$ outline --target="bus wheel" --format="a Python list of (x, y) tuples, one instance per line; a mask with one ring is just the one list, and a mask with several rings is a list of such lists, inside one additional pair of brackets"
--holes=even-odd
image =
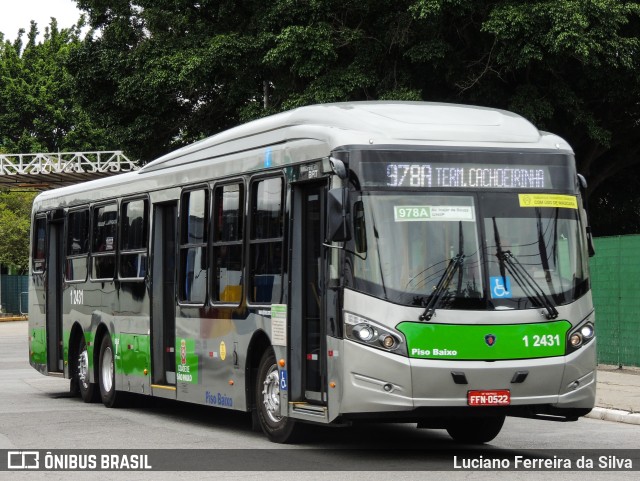
[(89, 363), (89, 357), (86, 343), (83, 335), (82, 334), (78, 347), (78, 356), (74, 372), (74, 378), (79, 390), (81, 397), (85, 403), (90, 403), (98, 401), (98, 392), (96, 384), (88, 382), (90, 378), (89, 375), (90, 370)]
[(114, 353), (110, 336), (107, 333), (102, 340), (100, 351), (99, 376), (99, 382), (100, 392), (104, 405), (108, 407), (118, 407), (121, 403), (121, 399), (125, 393), (118, 393), (115, 388), (115, 366)]
[(446, 429), (449, 434), (456, 442), (470, 444), (480, 444), (488, 442), (492, 440), (498, 435), (501, 430), (505, 420), (505, 416), (492, 416), (494, 417), (474, 418), (462, 418), (449, 424)]
[(279, 375), (274, 352), (270, 347), (263, 355), (259, 365), (255, 391), (255, 399), (258, 421), (263, 431), (271, 441), (279, 443), (284, 443), (293, 441), (297, 425), (293, 419), (280, 415), (280, 402), (279, 398), (280, 386)]

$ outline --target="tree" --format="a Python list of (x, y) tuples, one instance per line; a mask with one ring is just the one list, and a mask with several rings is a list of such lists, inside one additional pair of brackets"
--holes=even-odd
[[(563, 135), (576, 150), (579, 170), (587, 176), (592, 207), (599, 208), (606, 199), (608, 218), (628, 222), (610, 185), (631, 185), (615, 179), (638, 170), (640, 143), (640, 67), (640, 3), (636, 0), (383, 0), (372, 1), (330, 0), (76, 0), (94, 30), (81, 42), (76, 30), (58, 32), (53, 24), (47, 41), (49, 50), (36, 45), (31, 31), (24, 51), (20, 41), (2, 46), (0, 85), (0, 149), (11, 144), (23, 150), (47, 146), (49, 150), (72, 145), (114, 146), (146, 162), (177, 147), (254, 118), (305, 104), (352, 100), (391, 99), (457, 102), (506, 108), (524, 115), (539, 127)], [(636, 231), (640, 231), (640, 218), (632, 216)]]
[(52, 19), (50, 26), (45, 29), (44, 39), (40, 44), (36, 41), (38, 33), (37, 25), (32, 21), (25, 45), (23, 41), (24, 31), (20, 30), (18, 37), (13, 43), (0, 39), (0, 151), (7, 153), (100, 150), (116, 146), (109, 140), (106, 129), (97, 126), (94, 118), (75, 100), (71, 75), (64, 65), (71, 51), (80, 45), (79, 27), (58, 30), (56, 19)]
[(29, 261), (29, 239), (31, 206), (37, 192), (18, 192), (2, 191), (0, 195), (0, 264), (10, 266), (20, 273), (28, 273)]
[[(64, 65), (71, 51), (80, 45), (79, 28), (58, 30), (56, 20), (52, 19), (50, 26), (46, 28), (43, 41), (39, 43), (35, 40), (38, 34), (37, 25), (32, 22), (25, 44), (23, 40), (25, 31), (21, 31), (14, 43), (4, 41), (0, 32), (0, 153), (15, 153), (102, 150), (116, 146), (109, 138), (108, 131), (97, 126), (94, 117), (81, 107), (74, 97), (72, 77)], [(20, 272), (28, 272), (30, 216), (34, 192), (8, 192), (0, 192), (0, 263), (12, 267)]]
[[(524, 115), (537, 124), (566, 136), (578, 151), (581, 169), (595, 188), (607, 178), (637, 161), (639, 103), (627, 101), (639, 94), (638, 58), (640, 30), (638, 2), (611, 0), (501, 0), (392, 0), (374, 2), (325, 0), (223, 1), (157, 0), (118, 1), (78, 0), (79, 7), (88, 10), (90, 25), (101, 30), (101, 36), (89, 36), (74, 56), (71, 67), (86, 106), (98, 110), (109, 127), (117, 130), (119, 139), (147, 160), (174, 147), (251, 118), (309, 103), (367, 99), (402, 99), (464, 102), (509, 108)], [(269, 91), (267, 110), (262, 107), (265, 83)]]
[(603, 182), (631, 166), (638, 166), (640, 145), (640, 103), (631, 99), (637, 99), (640, 93), (639, 57), (640, 47), (640, 5), (636, 2), (609, 0), (551, 0), (532, 2), (505, 2), (492, 11), (482, 29), (493, 34), (497, 42), (494, 54), (495, 72), (503, 78), (509, 78), (513, 88), (509, 104), (539, 124), (546, 125), (563, 135), (574, 145), (578, 155), (579, 167), (589, 180), (591, 192), (595, 191)]

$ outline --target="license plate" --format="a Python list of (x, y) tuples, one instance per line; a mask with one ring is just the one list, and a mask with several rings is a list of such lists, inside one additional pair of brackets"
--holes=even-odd
[(473, 391), (468, 391), (467, 399), (469, 406), (503, 406), (510, 405), (510, 390), (475, 390)]

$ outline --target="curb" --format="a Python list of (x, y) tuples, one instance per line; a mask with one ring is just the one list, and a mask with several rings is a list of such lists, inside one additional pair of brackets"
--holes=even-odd
[(585, 416), (587, 418), (595, 419), (613, 422), (619, 422), (629, 424), (640, 425), (640, 413), (636, 413), (620, 410), (595, 407), (590, 413)]

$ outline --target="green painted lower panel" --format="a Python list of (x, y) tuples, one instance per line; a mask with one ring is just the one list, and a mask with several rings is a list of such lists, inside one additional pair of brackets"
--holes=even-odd
[(69, 360), (69, 349), (70, 331), (63, 331), (63, 360), (65, 365), (67, 365)]
[[(143, 377), (148, 374), (150, 363), (150, 336), (146, 335), (124, 333), (112, 339), (116, 354), (116, 369), (118, 373)], [(32, 364), (47, 365), (47, 341), (45, 328), (31, 328), (29, 332), (30, 338), (30, 360)], [(94, 350), (99, 350), (100, 346), (94, 344), (94, 334), (86, 331), (84, 335), (88, 351), (90, 368), (92, 369), (94, 364)], [(63, 358), (66, 364), (69, 359), (69, 348), (70, 332), (66, 330), (63, 334)]]
[(144, 376), (149, 372), (150, 360), (150, 336), (146, 335), (122, 333), (114, 340), (116, 355), (116, 368), (120, 374), (131, 376)]
[(31, 363), (36, 364), (41, 364), (46, 365), (47, 363), (46, 329), (42, 328), (31, 328), (29, 332), (30, 342), (30, 350), (29, 354)]
[(555, 321), (543, 323), (500, 325), (464, 325), (434, 324), (405, 322), (398, 325), (397, 329), (404, 334), (407, 340), (409, 356), (413, 358), (456, 360), (492, 360), (525, 359), (551, 357), (564, 355), (566, 351), (566, 336), (571, 324), (567, 321)]

